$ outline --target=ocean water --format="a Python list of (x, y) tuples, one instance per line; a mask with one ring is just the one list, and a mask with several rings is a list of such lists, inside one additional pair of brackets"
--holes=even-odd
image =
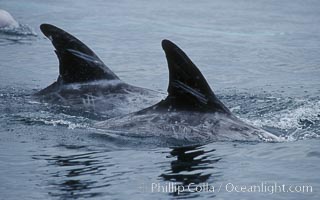
[[(0, 8), (9, 11), (20, 24), (19, 29), (0, 31), (0, 199), (155, 199), (262, 199), (320, 199), (320, 152), (319, 148), (320, 124), (320, 2), (315, 0), (254, 1), (250, 0), (232, 1), (228, 0), (174, 1), (144, 1), (62, 0), (51, 2), (36, 0), (0, 0)], [(155, 143), (148, 145), (139, 143), (143, 138), (127, 141), (111, 139), (95, 132), (91, 127), (97, 121), (81, 116), (69, 114), (57, 106), (37, 102), (32, 95), (56, 80), (58, 72), (58, 62), (50, 42), (42, 34), (39, 29), (40, 23), (51, 23), (73, 34), (86, 44), (123, 80), (130, 84), (165, 92), (168, 81), (167, 63), (160, 44), (162, 39), (171, 39), (183, 49), (200, 69), (219, 98), (241, 119), (283, 137), (287, 141), (280, 143), (264, 143), (216, 142), (200, 146), (173, 147)]]

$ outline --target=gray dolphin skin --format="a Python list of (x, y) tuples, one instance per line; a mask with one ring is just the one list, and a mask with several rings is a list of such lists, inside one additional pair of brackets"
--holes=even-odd
[(5, 10), (0, 9), (0, 28), (15, 28), (19, 26), (19, 23), (14, 19), (10, 13)]
[(165, 99), (154, 105), (146, 109), (123, 116), (116, 117), (105, 121), (96, 123), (95, 127), (101, 133), (125, 136), (156, 137), (182, 141), (189, 143), (203, 143), (215, 141), (281, 141), (278, 137), (261, 129), (252, 126), (242, 121), (232, 114), (229, 110), (214, 94), (204, 77), (196, 66), (181, 49), (171, 42), (167, 40), (162, 40), (162, 46), (166, 55), (169, 71), (169, 78), (168, 95)]
[(98, 119), (105, 119), (134, 112), (150, 106), (158, 101), (164, 96), (161, 93), (147, 89), (133, 86), (126, 83), (119, 79), (99, 58), (94, 52), (79, 40), (70, 34), (55, 26), (48, 24), (42, 24), (40, 28), (44, 35), (50, 39), (55, 48), (55, 52), (59, 60), (59, 75), (57, 81), (34, 95), (43, 102), (61, 105), (66, 112)]

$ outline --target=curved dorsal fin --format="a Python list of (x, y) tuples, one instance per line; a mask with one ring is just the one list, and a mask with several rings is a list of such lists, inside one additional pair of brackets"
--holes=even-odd
[(99, 80), (105, 79), (110, 80), (119, 79), (98, 57), (94, 52), (83, 43), (79, 40), (70, 34), (61, 29), (49, 24), (42, 24), (40, 28), (44, 35), (50, 39), (52, 43), (56, 50), (55, 51), (59, 60), (59, 76), (58, 80), (64, 83), (78, 83)]
[(181, 49), (169, 40), (162, 40), (162, 47), (165, 52), (168, 64), (169, 72), (169, 76), (168, 97), (164, 101), (160, 102), (158, 106), (162, 107), (166, 107), (174, 109), (191, 110), (205, 112), (217, 112), (230, 113), (227, 107), (223, 105), (213, 92), (204, 77), (196, 66)]

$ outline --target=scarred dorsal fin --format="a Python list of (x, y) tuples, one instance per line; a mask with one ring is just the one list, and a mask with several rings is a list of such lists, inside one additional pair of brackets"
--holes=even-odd
[(94, 52), (83, 43), (79, 40), (70, 34), (61, 29), (49, 24), (42, 24), (40, 28), (44, 35), (50, 39), (54, 47), (59, 60), (59, 76), (58, 81), (65, 83), (79, 83), (105, 79), (110, 80), (119, 79), (98, 57)]
[(185, 110), (190, 110), (204, 112), (216, 112), (231, 113), (228, 109), (215, 95), (208, 84), (206, 80), (199, 70), (196, 66), (181, 49), (169, 40), (162, 40), (162, 47), (165, 52), (168, 64), (169, 72), (169, 79), (168, 94), (167, 98), (163, 101), (159, 103), (157, 107), (162, 108)]

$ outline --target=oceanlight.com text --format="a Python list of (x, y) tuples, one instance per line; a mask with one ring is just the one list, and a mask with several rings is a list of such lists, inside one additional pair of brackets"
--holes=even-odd
[(270, 194), (281, 193), (313, 193), (313, 187), (310, 185), (286, 184), (274, 182), (273, 183), (267, 182), (262, 182), (255, 184), (244, 184), (230, 183), (232, 182), (226, 183), (222, 183), (214, 185), (207, 183), (203, 183), (199, 184), (191, 183), (187, 185), (182, 185), (178, 183), (169, 182), (167, 183), (158, 183), (144, 184), (142, 189), (146, 192), (159, 193), (175, 193), (179, 194), (185, 192), (206, 192), (217, 193), (221, 192), (234, 193), (232, 192), (239, 193), (266, 193)]

